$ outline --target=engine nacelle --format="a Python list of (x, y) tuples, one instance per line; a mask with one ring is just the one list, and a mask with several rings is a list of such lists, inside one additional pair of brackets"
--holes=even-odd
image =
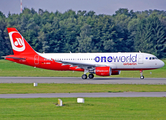
[(106, 76), (115, 75), (119, 75), (120, 73), (120, 71), (118, 70), (112, 70), (111, 67), (105, 66), (107, 67), (97, 67), (94, 69), (89, 70), (90, 73), (95, 74), (99, 76)]
[(96, 67), (95, 70), (95, 74), (99, 76), (110, 76), (112, 74), (111, 69), (110, 67)]
[(118, 70), (112, 70), (111, 76), (112, 75), (119, 75), (120, 73), (120, 71)]

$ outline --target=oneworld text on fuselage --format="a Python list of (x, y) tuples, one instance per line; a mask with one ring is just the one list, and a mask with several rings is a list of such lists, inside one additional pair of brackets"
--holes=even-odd
[(123, 62), (121, 63), (129, 62), (133, 62), (131, 63), (136, 62), (137, 62), (137, 54), (135, 55), (130, 54), (129, 56), (96, 56), (94, 60), (96, 61), (94, 62)]

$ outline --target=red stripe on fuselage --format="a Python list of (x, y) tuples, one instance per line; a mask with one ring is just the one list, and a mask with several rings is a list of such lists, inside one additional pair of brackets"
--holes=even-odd
[[(70, 67), (72, 65), (64, 65), (61, 63), (56, 62), (53, 60), (49, 60), (44, 58), (40, 56), (38, 58), (38, 62), (35, 62), (35, 58), (34, 60), (35, 55), (34, 57), (29, 55), (28, 57), (26, 56), (21, 56), (23, 55), (19, 56), (13, 55), (9, 55), (7, 56), (6, 59), (7, 60), (19, 63), (19, 64), (23, 64), (28, 65), (34, 67), (46, 69), (52, 70), (67, 71), (84, 71), (84, 69), (78, 68), (76, 67), (78, 66), (74, 66)], [(7, 58), (8, 57), (14, 57), (27, 58), (24, 60), (20, 60), (9, 58)]]

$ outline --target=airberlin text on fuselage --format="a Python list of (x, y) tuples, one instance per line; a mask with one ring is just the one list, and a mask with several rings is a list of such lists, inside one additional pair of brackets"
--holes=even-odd
[(120, 62), (124, 63), (127, 62), (132, 63), (137, 62), (137, 54), (135, 55), (131, 55), (131, 54), (128, 56), (96, 56), (94, 60), (96, 61), (94, 62)]

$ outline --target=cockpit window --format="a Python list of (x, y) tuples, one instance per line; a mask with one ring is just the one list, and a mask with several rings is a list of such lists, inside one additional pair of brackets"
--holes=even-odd
[(158, 59), (157, 57), (149, 57), (149, 60), (153, 60)]

